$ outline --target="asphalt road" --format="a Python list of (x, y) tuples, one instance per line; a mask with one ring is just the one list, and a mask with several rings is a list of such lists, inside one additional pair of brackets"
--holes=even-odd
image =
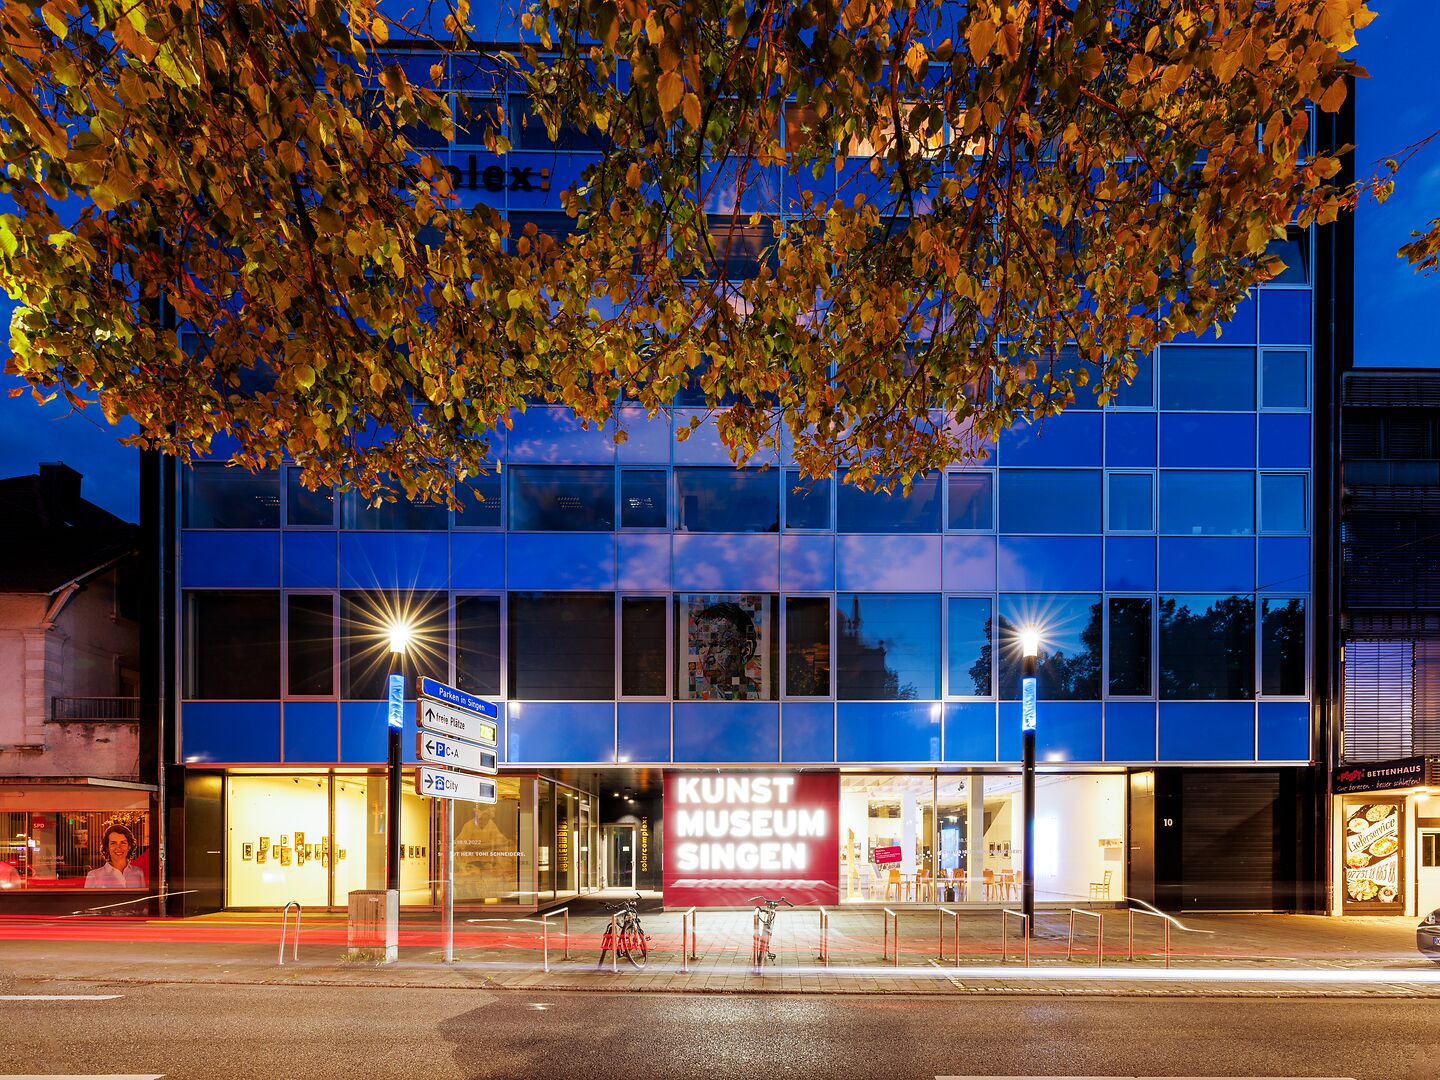
[(932, 1078), (938, 1076), (1055, 1076), (1352, 1077), (1356, 1080), (1433, 1080), (1440, 1075), (1440, 1001), (1405, 999), (1121, 998), (593, 994), (213, 985), (93, 985), (30, 982), (7, 987), (6, 994), (119, 994), (111, 1000), (26, 1001), (0, 997), (0, 1074), (138, 1074), (218, 1080), (247, 1077), (463, 1080), (490, 1078), (716, 1080), (720, 1078)]

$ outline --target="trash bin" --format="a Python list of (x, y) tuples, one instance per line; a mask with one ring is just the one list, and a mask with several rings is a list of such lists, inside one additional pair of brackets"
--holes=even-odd
[(348, 894), (347, 942), (349, 958), (353, 960), (372, 960), (387, 963), (396, 961), (398, 957), (398, 922), (399, 890), (355, 890)]

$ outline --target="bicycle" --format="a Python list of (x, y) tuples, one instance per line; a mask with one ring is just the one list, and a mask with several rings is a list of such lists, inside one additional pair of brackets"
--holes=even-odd
[(641, 899), (638, 892), (633, 900), (626, 900), (619, 904), (605, 904), (606, 910), (615, 914), (615, 918), (607, 927), (603, 938), (599, 962), (602, 966), (606, 956), (613, 948), (616, 959), (625, 958), (636, 968), (644, 967), (648, 957), (649, 937), (643, 930), (637, 907)]
[(756, 905), (756, 914), (759, 930), (755, 943), (756, 967), (762, 966), (766, 958), (773, 963), (776, 959), (775, 954), (769, 950), (775, 918), (780, 904), (793, 908), (795, 906), (783, 896), (775, 900), (769, 900), (762, 896), (750, 897), (750, 903), (760, 902)]

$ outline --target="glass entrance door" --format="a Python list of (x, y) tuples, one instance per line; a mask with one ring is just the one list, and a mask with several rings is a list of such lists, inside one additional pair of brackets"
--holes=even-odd
[(1440, 908), (1440, 829), (1422, 828), (1419, 832), (1419, 853), (1417, 877), (1418, 899), (1418, 915), (1422, 917)]
[(635, 825), (613, 825), (606, 828), (608, 834), (607, 851), (607, 862), (609, 874), (607, 883), (609, 887), (631, 889), (635, 888)]

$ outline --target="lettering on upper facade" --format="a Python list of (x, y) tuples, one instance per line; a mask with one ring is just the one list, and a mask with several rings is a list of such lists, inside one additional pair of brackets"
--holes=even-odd
[(482, 165), (477, 154), (471, 153), (464, 165), (451, 164), (446, 167), (451, 176), (453, 185), (458, 189), (481, 190), (493, 193), (505, 191), (516, 192), (549, 192), (551, 185), (551, 175), (549, 167), (512, 166), (506, 167), (496, 163)]

